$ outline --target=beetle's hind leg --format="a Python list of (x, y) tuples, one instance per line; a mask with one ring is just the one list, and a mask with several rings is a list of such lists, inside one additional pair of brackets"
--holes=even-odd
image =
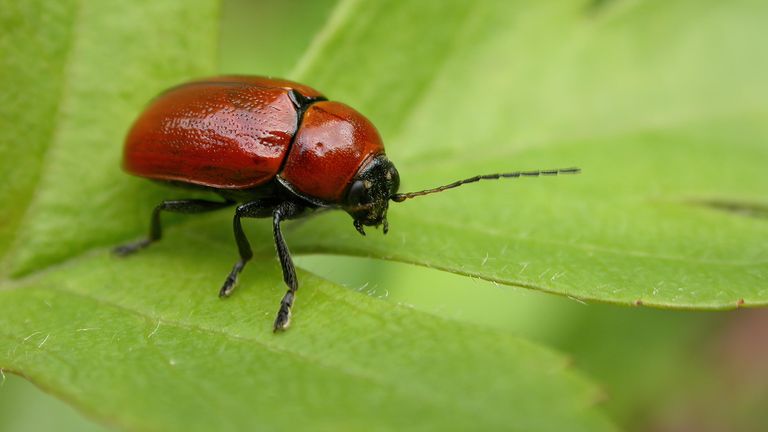
[(162, 230), (160, 218), (160, 214), (164, 211), (168, 212), (189, 214), (202, 213), (213, 211), (233, 205), (235, 202), (230, 200), (222, 202), (194, 199), (187, 200), (172, 200), (164, 201), (153, 209), (151, 219), (149, 236), (141, 240), (119, 246), (113, 249), (113, 253), (122, 256), (129, 255), (138, 251), (161, 239), (162, 237)]

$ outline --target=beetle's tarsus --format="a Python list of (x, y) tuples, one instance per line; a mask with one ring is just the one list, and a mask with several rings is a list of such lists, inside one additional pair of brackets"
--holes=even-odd
[(153, 242), (149, 239), (145, 239), (138, 241), (121, 245), (116, 247), (112, 249), (112, 253), (118, 256), (127, 256), (139, 251), (149, 246)]
[(222, 287), (219, 292), (219, 297), (224, 298), (229, 297), (236, 287), (239, 279), (239, 275), (245, 264), (241, 261), (237, 262), (227, 277)]
[(359, 220), (354, 220), (353, 224), (355, 228), (361, 235), (365, 236), (366, 234), (364, 230), (362, 222)]
[(238, 280), (237, 275), (233, 276), (228, 276), (219, 292), (219, 298), (226, 298), (230, 296), (237, 284)]
[(281, 304), (274, 323), (273, 330), (274, 332), (283, 331), (287, 329), (290, 324), (291, 318), (291, 310), (293, 303), (295, 297), (293, 292), (288, 291), (285, 295), (281, 301)]
[(291, 318), (291, 313), (290, 309), (284, 311), (281, 309), (278, 313), (274, 324), (273, 331), (275, 333), (279, 332), (284, 331), (289, 327)]

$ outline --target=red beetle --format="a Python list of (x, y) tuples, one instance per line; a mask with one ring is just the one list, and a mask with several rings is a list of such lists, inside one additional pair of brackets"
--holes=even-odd
[(383, 226), (384, 234), (388, 229), (386, 215), (389, 201), (401, 202), (405, 199), (440, 191), (483, 179), (577, 173), (578, 168), (495, 174), (474, 177), (424, 191), (398, 194), (399, 174), (385, 154), (381, 138), (373, 124), (362, 115), (343, 103), (329, 101), (319, 92), (308, 86), (285, 80), (261, 77), (223, 76), (188, 83), (169, 89), (156, 98), (135, 122), (126, 139), (123, 166), (127, 172), (142, 177), (215, 192), (224, 198), (223, 202), (193, 199), (163, 201), (153, 210), (148, 238), (115, 248), (115, 254), (126, 255), (137, 251), (162, 238), (160, 213), (164, 211), (182, 213), (202, 213), (241, 203), (236, 209), (233, 222), (234, 234), (240, 256), (219, 291), (220, 298), (230, 296), (240, 273), (253, 254), (241, 225), (241, 218), (272, 217), (274, 237), (287, 291), (282, 300), (274, 325), (275, 332), (289, 326), (291, 311), (298, 284), (293, 263), (280, 229), (281, 221), (303, 216), (318, 208), (342, 208), (353, 217), (355, 229), (365, 236), (363, 226)]

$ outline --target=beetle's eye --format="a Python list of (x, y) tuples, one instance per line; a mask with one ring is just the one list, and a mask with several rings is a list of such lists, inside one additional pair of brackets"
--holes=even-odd
[(348, 195), (348, 202), (351, 204), (362, 204), (364, 199), (366, 195), (366, 191), (364, 181), (359, 180), (352, 183)]
[(400, 182), (399, 174), (396, 168), (392, 165), (391, 165), (387, 174), (387, 179), (389, 182), (390, 188), (389, 192), (391, 196), (398, 191)]

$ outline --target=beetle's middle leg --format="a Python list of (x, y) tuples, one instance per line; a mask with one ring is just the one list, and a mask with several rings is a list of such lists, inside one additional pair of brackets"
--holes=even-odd
[(241, 223), (241, 218), (260, 218), (272, 216), (276, 203), (272, 200), (258, 200), (245, 203), (237, 207), (233, 220), (233, 230), (240, 257), (239, 261), (235, 263), (219, 292), (219, 297), (228, 297), (234, 289), (237, 283), (238, 277), (247, 262), (254, 256), (249, 242), (243, 230)]
[(149, 236), (141, 240), (119, 246), (113, 249), (113, 253), (123, 256), (131, 254), (140, 250), (161, 239), (162, 235), (162, 228), (160, 219), (160, 215), (162, 211), (177, 213), (193, 214), (213, 211), (233, 205), (234, 201), (229, 200), (222, 202), (197, 199), (189, 199), (187, 200), (170, 200), (164, 201), (155, 207), (151, 216)]

